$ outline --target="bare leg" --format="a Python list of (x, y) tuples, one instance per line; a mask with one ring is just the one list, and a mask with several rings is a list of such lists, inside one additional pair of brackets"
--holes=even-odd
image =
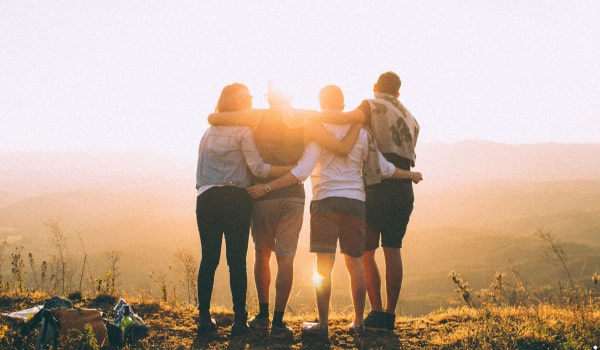
[(401, 256), (401, 252), (399, 248), (391, 248), (383, 247), (386, 265), (386, 291), (387, 295), (386, 312), (395, 314), (395, 312), (401, 289), (403, 277), (403, 268)]
[(328, 315), (331, 292), (331, 273), (335, 259), (335, 253), (317, 253), (317, 271), (322, 278), (320, 285), (315, 285), (316, 296), (319, 316), (319, 328), (328, 328)]
[(270, 249), (265, 251), (255, 251), (255, 259), (254, 272), (255, 282), (257, 290), (258, 298), (259, 303), (269, 303), (269, 291), (271, 279), (270, 264), (270, 259), (271, 253)]
[(362, 259), (358, 256), (357, 258), (344, 254), (346, 266), (348, 270), (350, 277), (352, 295), (355, 313), (354, 322), (354, 327), (358, 327), (363, 325), (363, 317), (365, 305), (366, 282), (365, 275), (362, 263)]
[(276, 289), (275, 306), (274, 311), (284, 312), (289, 298), (292, 286), (293, 280), (293, 265), (294, 257), (277, 257), (278, 269), (276, 279)]
[(381, 311), (383, 310), (381, 294), (381, 280), (377, 264), (375, 260), (375, 249), (370, 251), (365, 251), (362, 258), (363, 265), (364, 271), (366, 277), (367, 291), (369, 298), (371, 309), (377, 311)]

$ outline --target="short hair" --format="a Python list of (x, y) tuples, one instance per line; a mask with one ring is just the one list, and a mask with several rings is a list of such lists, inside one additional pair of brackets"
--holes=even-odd
[(245, 99), (253, 97), (249, 94), (249, 90), (246, 85), (239, 83), (234, 83), (224, 87), (219, 98), (217, 105), (214, 112), (219, 112), (234, 111), (250, 107), (251, 105), (251, 101), (248, 107), (248, 101)]
[(344, 96), (342, 90), (338, 86), (334, 85), (327, 85), (320, 90), (319, 95), (321, 109), (326, 109), (343, 110), (344, 106)]
[(400, 77), (396, 73), (389, 71), (380, 75), (376, 83), (378, 91), (381, 92), (394, 95), (398, 93), (400, 89), (401, 83)]

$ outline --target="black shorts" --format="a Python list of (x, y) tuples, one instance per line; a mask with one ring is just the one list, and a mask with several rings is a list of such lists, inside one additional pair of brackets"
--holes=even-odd
[(311, 227), (310, 238), (310, 251), (314, 253), (336, 253), (338, 238), (340, 243), (340, 252), (353, 257), (360, 257), (364, 254), (366, 226), (365, 217), (365, 204), (363, 201), (341, 197), (329, 197), (321, 200), (316, 200), (311, 202), (310, 210), (311, 216), (310, 223)]
[(366, 213), (367, 229), (365, 250), (369, 251), (374, 250), (379, 246), (380, 238), (382, 247), (397, 248), (401, 248), (403, 239), (405, 235), (410, 216), (413, 210), (414, 196), (412, 184), (411, 180), (385, 180), (379, 184), (366, 187)]

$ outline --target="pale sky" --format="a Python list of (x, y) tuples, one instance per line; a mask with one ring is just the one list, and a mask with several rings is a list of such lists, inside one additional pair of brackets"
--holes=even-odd
[(362, 99), (372, 97), (372, 87), (379, 74), (392, 69), (402, 77), (401, 100), (421, 124), (420, 142), (453, 142), (468, 139), (479, 139), (511, 144), (556, 142), (563, 143), (600, 143), (600, 1), (184, 1), (42, 1), (4, 0), (0, 2), (0, 147), (1, 151), (138, 150), (194, 156), (206, 123), (206, 116), (213, 110), (222, 87), (233, 82), (245, 83), (251, 89), (256, 107), (264, 107), (268, 81), (272, 81), (292, 95), (294, 107), (316, 109), (318, 89), (327, 84), (338, 84), (345, 92), (347, 110), (356, 107)]

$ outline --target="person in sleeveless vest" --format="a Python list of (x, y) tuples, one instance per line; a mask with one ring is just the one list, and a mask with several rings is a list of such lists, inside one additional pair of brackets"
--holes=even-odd
[[(403, 278), (403, 268), (401, 254), (402, 243), (413, 208), (414, 198), (412, 181), (408, 179), (382, 179), (369, 183), (366, 190), (367, 226), (368, 224), (365, 252), (362, 258), (367, 281), (367, 291), (372, 310), (365, 319), (365, 328), (372, 330), (393, 330), (395, 323), (395, 312), (399, 297)], [(415, 166), (416, 155), (415, 150), (420, 127), (414, 116), (409, 112), (399, 100), (401, 81), (396, 73), (389, 71), (380, 75), (373, 89), (375, 98), (365, 100), (352, 113), (320, 115), (321, 120), (335, 123), (362, 122), (371, 129), (377, 148), (386, 158), (398, 168), (408, 170)], [(381, 242), (385, 258), (386, 304), (384, 309), (381, 294), (381, 278), (375, 258), (375, 253)]]
[[(252, 184), (252, 175), (263, 177), (281, 176), (293, 167), (265, 164), (256, 147), (252, 132), (248, 127), (232, 126), (212, 126), (204, 133), (199, 146), (196, 179), (197, 200), (196, 205), (196, 216), (200, 239), (202, 255), (198, 275), (198, 293), (199, 313), (197, 337), (203, 339), (215, 333), (216, 324), (210, 315), (210, 306), (216, 268), (219, 262), (223, 237), (226, 243), (226, 255), (230, 273), (230, 286), (233, 304), (234, 318), (231, 335), (235, 336), (245, 334), (248, 330), (246, 306), (247, 277), (246, 264), (252, 200), (245, 189)], [(252, 97), (244, 84), (235, 83), (227, 86), (223, 89), (215, 111), (233, 111), (251, 107)]]
[[(258, 295), (259, 313), (248, 322), (251, 328), (263, 331), (270, 329), (270, 338), (289, 339), (293, 338), (293, 332), (282, 319), (291, 293), (294, 261), (303, 220), (305, 197), (304, 184), (296, 180), (287, 187), (272, 190), (267, 183), (275, 177), (257, 176), (252, 182), (259, 185), (264, 196), (254, 201), (252, 208), (252, 228), (251, 233), (255, 248), (254, 276)], [(348, 153), (354, 144), (361, 126), (355, 125), (345, 139), (338, 141), (320, 126), (307, 126), (301, 112), (289, 113), (290, 108), (289, 100), (273, 89), (269, 89), (268, 99), (270, 108), (266, 110), (247, 110), (242, 112), (218, 113), (209, 115), (209, 123), (216, 125), (249, 125), (253, 131), (255, 141), (261, 156), (267, 163), (284, 166), (295, 165), (303, 154), (307, 140), (313, 139), (338, 153)], [(275, 253), (277, 268), (275, 283), (275, 301), (272, 322), (269, 318), (269, 306), (271, 277), (270, 258)]]

